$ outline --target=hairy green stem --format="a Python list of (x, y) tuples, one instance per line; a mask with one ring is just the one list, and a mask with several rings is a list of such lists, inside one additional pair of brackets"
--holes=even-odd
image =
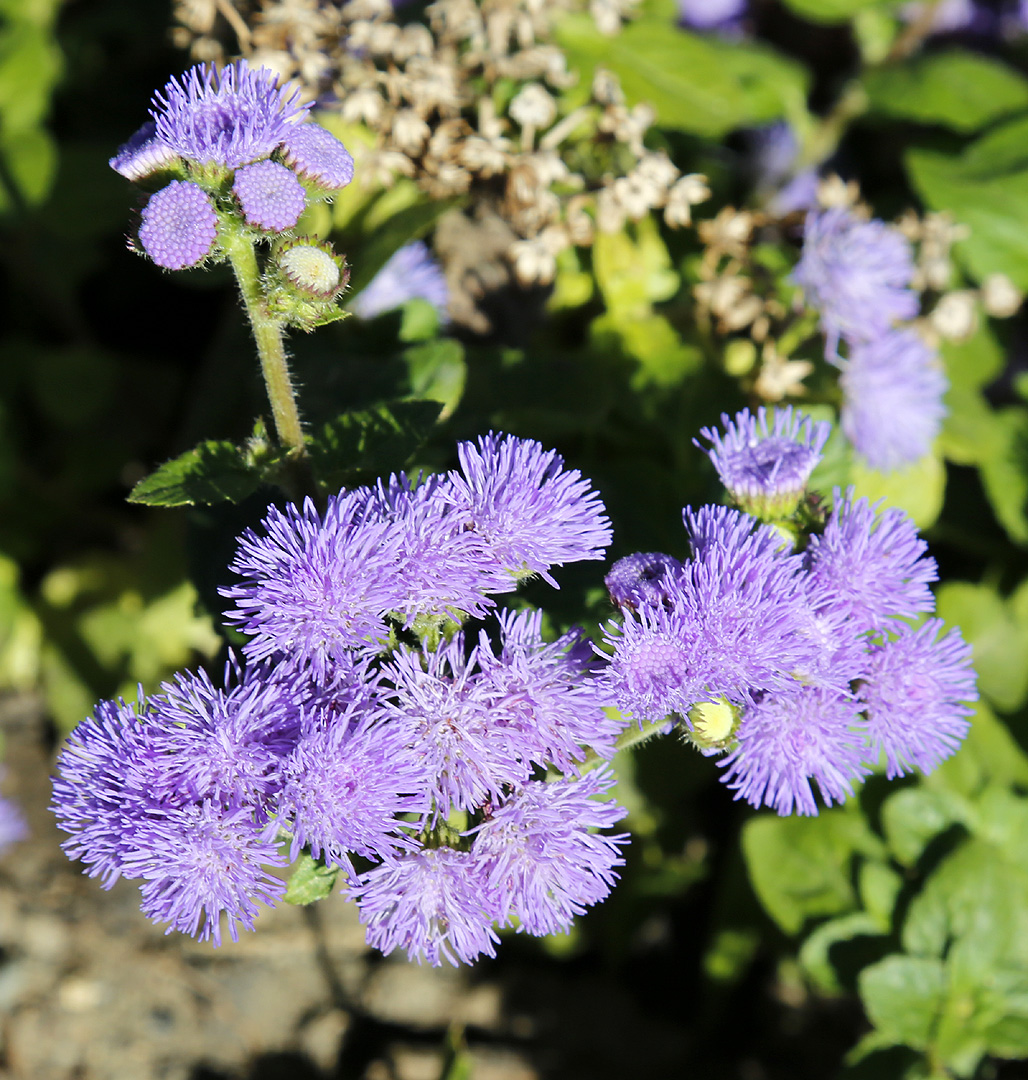
[(227, 255), (237, 280), (251, 326), (259, 357), (265, 384), (279, 441), (296, 457), (304, 456), (305, 440), (286, 357), (282, 322), (267, 312), (253, 243), (247, 238), (238, 234), (221, 236), (221, 244)]
[[(659, 734), (668, 723), (675, 719), (674, 713), (661, 719), (640, 724), (631, 724), (624, 730), (615, 743), (615, 753), (640, 744)], [(583, 771), (605, 763), (609, 759), (601, 757), (594, 751), (589, 751), (580, 766)]]

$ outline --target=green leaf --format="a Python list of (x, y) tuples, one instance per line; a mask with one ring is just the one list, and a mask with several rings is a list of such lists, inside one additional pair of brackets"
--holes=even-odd
[(899, 863), (909, 867), (916, 862), (931, 839), (953, 824), (962, 821), (966, 816), (962, 803), (949, 793), (926, 790), (922, 787), (912, 787), (893, 792), (882, 806), (882, 825), (891, 853)]
[(920, 529), (925, 529), (935, 522), (942, 508), (946, 481), (946, 470), (942, 460), (933, 454), (929, 454), (911, 465), (886, 473), (871, 469), (861, 463), (859, 456), (855, 456), (851, 469), (851, 480), (858, 496), (867, 496), (872, 502), (882, 499), (885, 505), (901, 508), (910, 516)]
[(402, 355), (403, 361), (408, 365), (411, 393), (419, 398), (440, 403), (443, 407), (438, 419), (444, 420), (452, 414), (463, 395), (467, 373), (463, 345), (451, 338), (442, 338), (407, 348)]
[(890, 65), (873, 69), (864, 76), (864, 86), (874, 110), (885, 115), (928, 124), (940, 124), (965, 133), (973, 132), (1006, 115), (1028, 108), (1028, 82), (1015, 70), (998, 61), (979, 54), (954, 49), (920, 56), (908, 63)]
[(1028, 698), (1028, 666), (1023, 661), (1028, 652), (1028, 620), (1006, 602), (991, 587), (963, 582), (949, 582), (939, 588), (937, 594), (938, 613), (948, 624), (959, 626), (965, 639), (971, 643), (980, 690), (1003, 711), (1014, 711)]
[(856, 900), (849, 872), (850, 861), (856, 852), (878, 853), (882, 848), (856, 809), (843, 808), (826, 812), (817, 818), (781, 818), (766, 816), (751, 819), (743, 828), (742, 843), (752, 884), (759, 898), (771, 917), (788, 933), (797, 933), (807, 919), (828, 915), (836, 915), (855, 909)]
[(944, 762), (925, 781), (928, 786), (970, 796), (976, 794), (988, 783), (1028, 787), (1028, 758), (1007, 727), (996, 718), (985, 701), (980, 700), (971, 719), (971, 729), (959, 752)]
[(828, 23), (845, 21), (861, 10), (882, 6), (882, 0), (785, 0), (786, 6), (810, 21), (820, 23)]
[(49, 110), (50, 96), (62, 68), (62, 56), (51, 30), (28, 21), (12, 22), (0, 29), (0, 114), (3, 130), (9, 133), (22, 133), (41, 124)]
[(289, 879), (284, 899), (288, 903), (296, 905), (307, 905), (326, 897), (332, 892), (340, 870), (335, 867), (328, 867), (304, 853), (299, 859)]
[(813, 980), (822, 991), (829, 993), (838, 993), (843, 989), (830, 958), (830, 952), (833, 946), (860, 936), (874, 937), (883, 934), (879, 922), (866, 912), (857, 911), (823, 922), (806, 938), (800, 950), (799, 961), (806, 974)]
[(738, 42), (727, 43), (672, 28), (664, 19), (642, 18), (625, 26), (620, 33), (612, 37), (601, 34), (591, 16), (579, 13), (564, 15), (556, 24), (556, 39), (568, 56), (570, 66), (581, 71), (580, 78), (587, 86), (598, 64), (618, 74), (629, 104), (648, 103), (657, 110), (659, 125), (717, 138), (740, 126), (774, 120), (806, 98), (806, 73), (801, 66), (762, 46)]
[(987, 496), (997, 519), (1012, 540), (1021, 545), (1028, 545), (1028, 417), (1028, 408), (1011, 406), (993, 411), (993, 432), (991, 440), (986, 444), (988, 451), (980, 461), (980, 475)]
[(441, 405), (434, 401), (395, 401), (381, 404), (369, 409), (347, 412), (326, 423), (319, 432), (308, 440), (308, 448), (315, 473), (324, 485), (331, 490), (361, 482), (366, 479), (399, 470), (424, 442), (439, 417)]
[(21, 204), (32, 206), (42, 203), (51, 190), (57, 169), (57, 148), (51, 136), (41, 128), (29, 128), (17, 131), (3, 131), (0, 135), (0, 156), (3, 168), (2, 182), (0, 186), (0, 212), (10, 210)]
[(248, 462), (243, 452), (231, 442), (209, 440), (163, 465), (136, 485), (128, 497), (128, 501), (153, 506), (212, 505), (223, 501), (238, 502), (254, 492), (262, 481), (261, 472)]
[(916, 148), (908, 151), (905, 161), (913, 186), (932, 209), (948, 211), (959, 221), (969, 226), (970, 236), (955, 245), (954, 252), (975, 279), (980, 281), (993, 272), (1004, 272), (1022, 290), (1028, 289), (1028, 150), (1016, 144), (1028, 130), (1028, 121), (1017, 120), (971, 144), (960, 157)]
[(947, 988), (946, 974), (943, 963), (935, 958), (892, 955), (864, 969), (859, 976), (859, 991), (869, 1017), (882, 1036), (898, 1044), (926, 1050), (931, 1041), (934, 1027), (944, 1002)]

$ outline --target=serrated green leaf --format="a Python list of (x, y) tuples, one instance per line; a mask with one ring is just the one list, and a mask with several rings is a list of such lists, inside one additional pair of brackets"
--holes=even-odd
[(287, 889), (284, 898), (287, 903), (302, 906), (315, 902), (326, 897), (332, 892), (340, 871), (334, 867), (328, 867), (305, 853), (299, 858), (287, 884)]
[(223, 501), (238, 502), (254, 492), (263, 480), (260, 471), (248, 463), (240, 449), (230, 442), (209, 440), (163, 465), (136, 485), (128, 497), (128, 501), (153, 506), (212, 505)]
[(890, 65), (873, 69), (865, 74), (863, 83), (873, 109), (885, 115), (930, 124), (944, 125), (961, 132), (973, 132), (1004, 116), (1028, 108), (1028, 82), (1017, 71), (998, 61), (980, 54), (956, 49), (922, 55), (907, 63)]
[(400, 470), (413, 453), (421, 446), (439, 417), (441, 406), (438, 402), (418, 400), (383, 403), (369, 409), (346, 412), (325, 424), (322, 429), (308, 440), (308, 450), (315, 473), (327, 489), (332, 490)]
[(869, 1017), (883, 1037), (901, 1045), (908, 1045), (917, 1049), (926, 1049), (931, 1041), (934, 1027), (945, 1000), (947, 988), (946, 972), (942, 962), (934, 958), (893, 955), (864, 969), (859, 976), (859, 991)]

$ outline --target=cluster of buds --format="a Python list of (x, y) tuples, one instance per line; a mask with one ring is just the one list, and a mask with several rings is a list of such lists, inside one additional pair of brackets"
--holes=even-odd
[(335, 302), (349, 279), (344, 261), (325, 244), (296, 234), (302, 216), (310, 204), (328, 198), (352, 181), (354, 165), (350, 153), (329, 131), (310, 121), (297, 91), (279, 87), (275, 73), (266, 68), (254, 69), (243, 59), (219, 71), (197, 65), (180, 80), (172, 79), (152, 101), (151, 118), (109, 161), (113, 169), (150, 192), (131, 246), (165, 269), (180, 270), (233, 257), (233, 252), (270, 240), (275, 242), (264, 275), (269, 305), (283, 322), (307, 329), (338, 315)]
[[(682, 175), (665, 154), (646, 149), (643, 139), (656, 116), (647, 106), (628, 107), (616, 76), (598, 69), (587, 100), (571, 107), (560, 94), (576, 81), (553, 37), (553, 15), (579, 6), (576, 0), (544, 5), (535, 0), (437, 0), (426, 8), (427, 23), (400, 23), (389, 0), (352, 0), (340, 7), (267, 0), (254, 12), (245, 0), (208, 3), (192, 0), (178, 4), (179, 42), (205, 58), (218, 51), (218, 32), (230, 30), (243, 54), (299, 81), (311, 97), (335, 96), (342, 119), (368, 127), (378, 139), (361, 163), (361, 182), (389, 186), (399, 175), (411, 178), (432, 198), (470, 196), (472, 204), (497, 212), (512, 231), (505, 258), (522, 285), (547, 284), (556, 274), (557, 257), (570, 246), (589, 246), (597, 230), (614, 231), (657, 210), (673, 228), (691, 224), (691, 207), (710, 196), (703, 177)], [(630, 6), (623, 0), (605, 0), (588, 8), (603, 33), (616, 33)]]

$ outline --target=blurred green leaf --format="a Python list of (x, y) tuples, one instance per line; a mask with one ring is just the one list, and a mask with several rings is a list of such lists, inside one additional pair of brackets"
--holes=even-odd
[(332, 891), (340, 871), (335, 867), (328, 867), (304, 853), (298, 860), (288, 882), (284, 898), (287, 903), (302, 906), (307, 905), (327, 897)]
[(407, 348), (401, 356), (408, 367), (411, 393), (424, 400), (441, 403), (442, 409), (438, 419), (444, 420), (453, 413), (461, 399), (465, 387), (467, 372), (463, 346), (453, 338), (443, 338)]
[(902, 865), (911, 866), (919, 859), (929, 841), (953, 824), (962, 822), (966, 816), (966, 808), (961, 800), (949, 793), (927, 790), (922, 787), (910, 787), (891, 793), (882, 806), (882, 827), (892, 855)]
[(936, 522), (943, 505), (946, 480), (946, 470), (942, 460), (933, 454), (928, 454), (910, 466), (888, 472), (880, 472), (863, 465), (858, 455), (854, 457), (850, 474), (850, 478), (858, 496), (867, 496), (871, 501), (884, 500), (884, 505), (897, 507), (905, 511), (922, 530)]
[(830, 958), (830, 952), (833, 946), (860, 936), (880, 936), (883, 932), (879, 922), (865, 911), (856, 911), (827, 921), (819, 925), (804, 941), (799, 954), (799, 962), (805, 972), (823, 992), (838, 993), (843, 989)]
[(1028, 108), (1028, 82), (1017, 71), (994, 59), (978, 54), (955, 49), (920, 56), (909, 62), (884, 66), (867, 71), (863, 80), (872, 108), (881, 114), (928, 124), (940, 124), (965, 133), (973, 132), (1002, 117)]
[(399, 470), (425, 441), (439, 417), (441, 406), (438, 402), (418, 400), (383, 403), (370, 409), (346, 412), (325, 424), (320, 431), (310, 437), (308, 447), (314, 471), (326, 488), (334, 490)]
[(825, 812), (816, 818), (760, 816), (747, 822), (742, 832), (742, 845), (753, 887), (768, 913), (788, 933), (797, 933), (808, 919), (851, 911), (857, 905), (849, 871), (850, 861), (856, 852), (879, 853), (883, 846), (870, 831), (857, 809), (841, 808)]
[(1009, 605), (990, 587), (963, 582), (946, 582), (937, 591), (938, 614), (950, 625), (959, 626), (965, 639), (971, 643), (980, 690), (1001, 709), (1011, 711), (1019, 707), (1028, 696), (1028, 667), (1023, 660), (1028, 654), (1028, 620)]
[(926, 1049), (930, 1043), (934, 1025), (944, 1003), (947, 986), (946, 975), (943, 963), (935, 958), (892, 955), (864, 969), (859, 976), (859, 990), (869, 1017), (883, 1038), (919, 1049)]
[(675, 28), (662, 19), (644, 18), (628, 23), (616, 36), (603, 35), (590, 15), (574, 13), (562, 16), (556, 24), (556, 39), (568, 55), (570, 66), (580, 68), (580, 78), (587, 86), (599, 64), (617, 74), (630, 105), (645, 102), (656, 108), (659, 125), (707, 136), (720, 136), (740, 126), (769, 122), (805, 100), (808, 79), (803, 67), (760, 45), (735, 41), (728, 43)]
[(955, 245), (955, 253), (966, 265), (972, 276), (979, 281), (994, 272), (1004, 272), (1022, 290), (1028, 289), (1028, 151), (1015, 145), (1026, 132), (1026, 120), (1016, 120), (970, 145), (962, 155), (950, 155), (918, 148), (908, 150), (905, 161), (914, 187), (932, 209), (947, 212), (970, 228), (970, 236)]
[(817, 23), (828, 23), (845, 21), (861, 10), (885, 6), (882, 0), (785, 0), (786, 6), (805, 18)]

